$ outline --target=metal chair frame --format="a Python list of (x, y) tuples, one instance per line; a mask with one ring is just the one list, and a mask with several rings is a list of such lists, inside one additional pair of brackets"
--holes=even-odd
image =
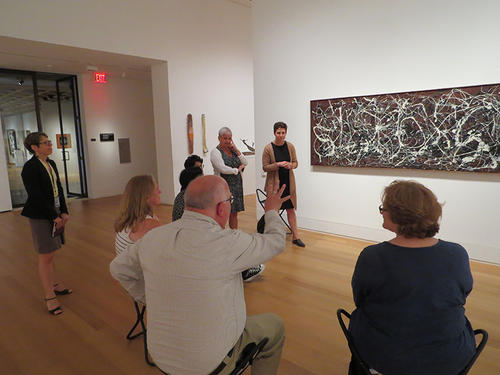
[[(348, 343), (349, 348), (353, 357), (360, 365), (366, 375), (371, 375), (369, 370), (369, 366), (364, 362), (356, 348), (353, 342), (350, 334), (344, 321), (343, 316), (347, 317), (349, 319), (351, 318), (351, 314), (349, 314), (346, 310), (342, 309), (337, 309), (337, 317), (341, 328), (345, 336)], [(469, 371), (483, 350), (488, 340), (488, 334), (486, 330), (482, 329), (477, 329), (473, 331), (475, 336), (480, 335), (482, 336), (481, 340), (476, 346), (476, 350), (473, 356), (468, 363), (464, 369), (456, 375), (466, 375)]]
[[(144, 354), (146, 363), (150, 366), (155, 367), (156, 365), (150, 360), (149, 355), (147, 344), (147, 330), (144, 322), (144, 318), (146, 307), (146, 305), (142, 305), (142, 307), (140, 307), (138, 302), (134, 300), (134, 305), (136, 313), (136, 320), (134, 324), (126, 336), (126, 340), (132, 340), (142, 335), (143, 336)], [(133, 334), (133, 333), (139, 324), (140, 324), (142, 330), (140, 332)]]
[[(267, 194), (262, 190), (258, 188), (257, 190), (256, 188), (256, 194), (257, 200), (260, 204), (263, 209), (265, 209), (265, 203), (267, 196)], [(279, 209), (279, 215), (281, 219), (288, 229), (290, 231), (286, 234), (292, 234), (292, 231), (290, 226), (287, 221), (283, 218), (283, 213), (287, 210), (283, 209)]]
[(351, 315), (346, 310), (342, 309), (337, 309), (337, 317), (341, 328), (348, 343), (348, 346), (354, 359), (356, 360), (366, 375), (371, 375), (369, 370), (369, 366), (364, 362), (359, 353), (353, 342), (350, 334), (344, 321), (343, 316), (347, 317), (350, 321)]
[[(266, 336), (258, 344), (254, 343), (250, 343), (245, 346), (240, 355), (240, 357), (237, 361), (234, 368), (229, 375), (242, 375), (245, 370), (250, 366), (253, 365), (253, 362), (257, 356), (262, 350), (269, 340)], [(169, 375), (169, 374), (160, 369), (159, 370), (165, 375)], [(224, 369), (224, 367), (222, 367), (218, 373)]]
[(241, 353), (240, 357), (236, 363), (236, 368), (228, 375), (241, 375), (245, 371), (247, 367), (253, 365), (253, 362), (257, 356), (262, 350), (269, 340), (266, 336), (265, 338), (261, 340), (258, 344), (252, 343), (248, 344)]
[(469, 362), (466, 366), (458, 375), (466, 375), (472, 367), (475, 362), (483, 350), (488, 340), (488, 334), (486, 330), (482, 329), (477, 329), (473, 331), (475, 336), (479, 335), (483, 336), (482, 337), (479, 343), (479, 344), (476, 345), (476, 349), (475, 353)]

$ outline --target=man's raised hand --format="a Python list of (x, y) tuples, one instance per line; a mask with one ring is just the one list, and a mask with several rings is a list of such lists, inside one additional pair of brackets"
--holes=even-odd
[(265, 205), (265, 211), (274, 210), (278, 211), (280, 208), (282, 203), (289, 199), (290, 195), (287, 196), (282, 198), (281, 197), (282, 194), (285, 189), (286, 185), (284, 183), (279, 189), (279, 181), (276, 181), (274, 185), (272, 190), (268, 192)]

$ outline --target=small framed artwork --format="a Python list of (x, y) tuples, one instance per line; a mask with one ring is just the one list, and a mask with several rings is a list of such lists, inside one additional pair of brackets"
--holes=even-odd
[(7, 129), (6, 131), (7, 133), (9, 149), (9, 153), (13, 156), (15, 155), (15, 151), (17, 148), (17, 144), (16, 133), (14, 129)]
[(56, 134), (57, 148), (59, 149), (65, 147), (63, 148), (67, 149), (71, 148), (71, 135), (69, 134)]

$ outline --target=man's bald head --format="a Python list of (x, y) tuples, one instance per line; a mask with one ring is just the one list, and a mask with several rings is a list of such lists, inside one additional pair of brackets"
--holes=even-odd
[(189, 184), (184, 195), (186, 209), (192, 208), (198, 210), (206, 210), (212, 208), (219, 202), (227, 199), (229, 189), (225, 180), (218, 176), (211, 175), (207, 176), (198, 177)]

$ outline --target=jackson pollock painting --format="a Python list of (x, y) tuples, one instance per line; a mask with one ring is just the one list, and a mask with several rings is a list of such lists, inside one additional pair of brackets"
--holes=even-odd
[(480, 172), (500, 172), (500, 84), (479, 86), (344, 98), (311, 101), (311, 164), (348, 167), (404, 168)]

